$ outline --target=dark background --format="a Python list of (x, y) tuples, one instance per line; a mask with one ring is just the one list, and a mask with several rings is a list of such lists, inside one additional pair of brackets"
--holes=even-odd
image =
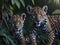
[[(26, 7), (28, 5), (35, 6), (40, 6), (41, 8), (45, 5), (49, 6), (48, 7), (48, 14), (52, 15), (52, 12), (57, 9), (60, 9), (60, 5), (56, 5), (53, 1), (53, 0), (49, 3), (49, 0), (34, 0), (35, 4), (35, 5), (32, 4), (34, 3), (31, 3), (31, 0), (25, 0)], [(21, 9), (19, 10), (24, 11), (24, 7), (23, 9), (21, 5)], [(25, 11), (26, 13), (26, 10)]]

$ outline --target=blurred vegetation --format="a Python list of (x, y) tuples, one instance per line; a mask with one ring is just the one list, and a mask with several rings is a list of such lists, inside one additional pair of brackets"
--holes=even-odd
[(49, 0), (49, 3), (53, 2), (54, 4), (59, 5), (60, 5), (60, 0)]
[[(52, 13), (50, 14), (60, 14), (60, 0), (49, 0), (48, 4), (52, 7)], [(53, 11), (53, 9), (54, 9), (54, 10)]]
[(60, 9), (57, 9), (53, 11), (52, 14), (60, 14)]
[[(14, 39), (13, 35), (12, 37), (10, 30), (11, 30), (10, 26), (11, 28), (9, 21), (10, 21), (8, 17), (9, 13), (10, 15), (19, 14), (19, 15), (23, 12), (27, 13), (26, 12), (26, 7), (27, 5), (38, 6), (43, 7), (44, 5), (48, 5), (49, 8), (48, 13), (49, 14), (58, 14), (56, 13), (60, 14), (60, 10), (59, 12), (60, 8), (60, 5), (59, 7), (60, 3), (60, 0), (47, 0), (49, 1), (45, 0), (37, 0), (39, 1), (35, 0), (0, 0), (0, 45), (17, 45), (17, 43), (18, 43), (16, 39)], [(27, 33), (30, 29), (31, 31), (31, 21), (30, 16), (31, 15), (27, 14), (26, 21), (25, 20), (24, 31), (26, 37), (27, 35)], [(45, 39), (41, 34), (39, 37), (38, 35), (37, 41), (38, 45), (45, 45), (44, 39)], [(60, 45), (60, 40), (58, 40), (59, 44)], [(54, 10), (57, 9), (59, 10)], [(54, 3), (53, 4), (53, 2), (54, 2)], [(54, 12), (53, 13), (53, 11), (54, 11)]]

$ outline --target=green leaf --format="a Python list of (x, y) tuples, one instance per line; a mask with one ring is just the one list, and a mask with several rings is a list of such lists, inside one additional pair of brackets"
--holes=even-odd
[(11, 44), (11, 45), (15, 45), (14, 41), (8, 36), (4, 33), (0, 31), (0, 36), (2, 36), (6, 38)]
[(16, 1), (16, 5), (19, 9), (20, 7), (20, 2), (17, 0)]
[(3, 38), (4, 42), (8, 45), (9, 45), (9, 41), (5, 38)]
[(15, 4), (15, 0), (11, 0), (12, 5), (14, 5)]
[(2, 17), (8, 29), (9, 29), (9, 27), (7, 23), (7, 20), (3, 17)]
[(25, 5), (24, 0), (20, 0), (20, 1), (25, 8)]
[(35, 5), (34, 0), (32, 0), (33, 5)]
[(57, 9), (53, 11), (52, 14), (60, 14), (60, 9)]
[(4, 3), (2, 6), (2, 9), (4, 9)]
[(8, 8), (8, 13), (9, 11), (12, 15), (13, 14), (13, 10), (9, 9)]
[(13, 10), (13, 6), (12, 8), (11, 4), (9, 8), (12, 10)]

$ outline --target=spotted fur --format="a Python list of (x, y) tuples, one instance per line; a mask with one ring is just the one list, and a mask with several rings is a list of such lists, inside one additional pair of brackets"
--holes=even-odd
[(26, 45), (25, 39), (23, 33), (23, 29), (22, 29), (24, 24), (25, 18), (26, 17), (25, 13), (22, 13), (21, 17), (20, 15), (13, 15), (11, 19), (12, 19), (12, 25), (13, 25), (15, 29), (14, 30), (15, 32), (14, 33), (16, 37), (20, 42), (20, 45)]
[[(44, 19), (46, 21), (46, 27), (47, 27), (47, 30), (49, 32), (49, 36), (48, 36), (47, 42), (46, 42), (46, 45), (52, 45), (54, 38), (55, 37), (54, 32), (51, 23), (48, 17), (46, 14), (47, 13), (48, 7), (45, 5), (45, 6), (43, 6), (43, 8), (40, 7), (31, 7), (30, 5), (27, 6), (27, 13), (31, 15), (31, 18), (33, 23), (33, 27), (36, 28), (38, 30), (37, 28), (41, 28), (41, 24), (44, 22)], [(45, 30), (46, 31), (46, 30)], [(46, 33), (47, 33), (47, 32)], [(36, 42), (35, 43), (36, 43)]]

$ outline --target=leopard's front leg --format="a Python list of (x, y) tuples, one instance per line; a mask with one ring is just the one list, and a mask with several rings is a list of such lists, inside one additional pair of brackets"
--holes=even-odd
[(36, 40), (37, 39), (33, 38), (32, 34), (29, 34), (29, 37), (31, 45), (38, 45), (36, 44)]
[(47, 40), (47, 45), (52, 45), (52, 44), (54, 40), (55, 35), (54, 37), (54, 32), (52, 30), (49, 34), (48, 41)]

